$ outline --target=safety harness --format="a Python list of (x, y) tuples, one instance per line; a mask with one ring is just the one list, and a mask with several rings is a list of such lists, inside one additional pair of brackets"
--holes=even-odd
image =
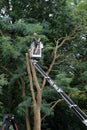
[(6, 114), (3, 119), (3, 123), (1, 129), (2, 130), (9, 130), (10, 126), (12, 125), (14, 130), (18, 130), (18, 125), (17, 127), (16, 121), (14, 117), (14, 115), (10, 114)]

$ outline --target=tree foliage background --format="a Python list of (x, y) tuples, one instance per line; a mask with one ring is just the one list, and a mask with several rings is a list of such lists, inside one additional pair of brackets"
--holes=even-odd
[[(36, 32), (43, 42), (44, 46), (42, 58), (39, 62), (40, 65), (46, 72), (53, 58), (53, 54), (57, 40), (59, 46), (62, 39), (67, 36), (72, 37), (70, 40), (65, 41), (63, 45), (57, 50), (57, 57), (54, 65), (49, 75), (78, 105), (87, 115), (87, 0), (60, 0), (62, 1), (56, 0), (39, 0), (41, 1), (33, 0), (2, 0), (0, 3), (0, 120), (2, 121), (4, 114), (9, 113), (14, 113), (15, 116), (20, 129), (26, 130), (25, 117), (25, 107), (27, 106), (29, 110), (29, 116), (32, 130), (34, 125), (33, 122), (33, 113), (32, 109), (33, 105), (29, 86), (29, 82), (27, 74), (25, 59), (25, 54), (28, 50), (30, 46), (32, 38), (32, 33)], [(86, 128), (72, 112), (68, 107), (64, 101), (59, 102), (53, 110), (51, 108), (54, 102), (61, 98), (55, 91), (54, 89), (50, 87), (47, 82), (43, 92), (43, 97), (41, 109), (42, 118), (45, 114), (46, 116), (42, 122), (42, 130), (46, 129), (47, 130), (82, 130), (82, 129), (86, 130)], [(38, 73), (39, 81), (40, 83), (43, 77)], [(22, 93), (25, 92), (25, 95)]]

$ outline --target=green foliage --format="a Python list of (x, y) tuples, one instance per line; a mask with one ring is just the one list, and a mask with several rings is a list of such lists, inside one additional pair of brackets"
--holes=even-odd
[(51, 104), (49, 104), (45, 101), (43, 100), (41, 107), (41, 111), (44, 115), (49, 116), (49, 115), (53, 116), (54, 114), (53, 110), (51, 108), (50, 110)]
[(72, 91), (72, 88), (70, 88), (70, 84), (72, 80), (72, 77), (69, 76), (68, 78), (68, 75), (65, 73), (60, 73), (62, 74), (58, 74), (56, 77), (56, 83), (63, 89), (67, 92), (68, 91)]
[[(41, 38), (45, 39), (45, 37), (42, 33), (43, 31), (43, 27), (38, 23), (36, 24), (26, 23), (22, 20), (20, 20), (14, 23), (15, 24), (10, 23), (6, 18), (4, 21), (3, 17), (0, 21), (1, 30), (3, 35), (1, 36), (0, 37), (0, 62), (1, 68), (0, 73), (6, 73), (6, 76), (8, 80), (8, 83), (6, 79), (4, 81), (4, 75), (0, 75), (0, 84), (2, 91), (0, 94), (0, 97), (2, 105), (1, 105), (0, 109), (2, 113), (6, 113), (10, 112), (15, 114), (22, 115), (24, 116), (25, 108), (26, 105), (29, 106), (29, 99), (26, 99), (21, 106), (22, 94), (22, 88), (21, 84), (20, 79), (23, 75), (23, 79), (27, 82), (25, 82), (27, 92), (28, 94), (28, 84), (27, 86), (28, 82), (29, 84), (26, 70), (25, 55), (26, 51), (27, 52), (29, 48), (31, 43), (32, 35), (35, 32), (37, 32), (40, 37), (41, 35)], [(3, 89), (2, 87), (1, 85), (3, 85)], [(1, 92), (1, 89), (0, 91)]]
[(3, 86), (8, 84), (8, 82), (6, 78), (5, 79), (5, 74), (1, 74), (0, 77), (0, 86)]
[(87, 77), (87, 71), (84, 71), (82, 74), (81, 78), (86, 81)]
[[(3, 93), (3, 86), (8, 85), (8, 82), (5, 74), (1, 74), (0, 77), (0, 95), (4, 94)], [(3, 105), (3, 101), (0, 100), (0, 110), (1, 112), (4, 108)], [(4, 115), (1, 113), (0, 116), (1, 117)], [(0, 124), (0, 126), (1, 126), (1, 125)]]
[(3, 54), (2, 52), (3, 59), (5, 57), (9, 57), (10, 56), (15, 59), (19, 56), (20, 56), (20, 53), (16, 50), (15, 46), (14, 46), (9, 43), (4, 43), (6, 44), (3, 44), (1, 49), (3, 50)]
[(32, 108), (33, 106), (32, 102), (31, 97), (27, 97), (29, 96), (25, 97), (25, 100), (19, 104), (17, 108), (17, 112), (20, 116), (24, 116), (25, 114), (25, 107), (29, 107)]
[(8, 82), (6, 78), (5, 74), (1, 74), (0, 77), (0, 94), (2, 94), (2, 88), (4, 85), (8, 85)]

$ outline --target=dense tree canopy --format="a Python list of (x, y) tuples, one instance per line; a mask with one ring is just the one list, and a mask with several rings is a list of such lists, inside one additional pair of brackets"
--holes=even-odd
[[(25, 53), (27, 52), (30, 47), (33, 33), (37, 33), (44, 45), (42, 57), (38, 62), (40, 65), (61, 88), (70, 96), (83, 111), (87, 114), (87, 1), (85, 0), (38, 0), (2, 0), (0, 3), (0, 121), (2, 124), (2, 119), (5, 113), (13, 113), (16, 117), (17, 122), (19, 126), (19, 130), (21, 129), (25, 130), (29, 130), (26, 122), (28, 116), (28, 120), (31, 130), (34, 128), (34, 123), (33, 119), (34, 117), (33, 108), (33, 104), (32, 95), (30, 89), (30, 82), (28, 78), (26, 63)], [(86, 130), (86, 128), (76, 116), (72, 112), (61, 98), (56, 92), (48, 83), (46, 83), (42, 93), (41, 112), (41, 129), (52, 130), (82, 130), (82, 129)], [(37, 72), (38, 81), (42, 86), (43, 80), (41, 75)], [(37, 94), (37, 92), (34, 84), (35, 94)]]

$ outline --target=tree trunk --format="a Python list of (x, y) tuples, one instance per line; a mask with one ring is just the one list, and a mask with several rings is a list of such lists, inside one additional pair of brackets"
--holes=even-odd
[(35, 124), (34, 122), (35, 127), (34, 125), (34, 130), (41, 130), (41, 119), (40, 108), (36, 103), (36, 107), (34, 109), (35, 113), (34, 111)]
[[(27, 130), (31, 130), (29, 117), (29, 109), (26, 105), (25, 107), (25, 114), (26, 126)], [(23, 78), (21, 76), (20, 78), (22, 86), (22, 92), (23, 100), (24, 100), (25, 95), (26, 97), (25, 87), (25, 83)]]
[(25, 107), (25, 113), (26, 125), (27, 130), (31, 130), (29, 117), (29, 108), (27, 107)]
[(41, 115), (40, 111), (41, 107), (42, 95), (42, 89), (41, 91), (40, 85), (37, 78), (35, 69), (33, 65), (32, 66), (32, 61), (30, 61), (31, 65), (31, 68), (33, 76), (34, 81), (37, 91), (36, 102), (36, 106), (34, 110), (35, 112), (34, 111), (35, 121), (35, 130), (41, 130)]
[[(30, 88), (33, 100), (34, 108), (34, 130), (41, 130), (41, 112), (40, 114), (41, 105), (42, 95), (42, 91), (38, 82), (37, 75), (36, 77), (36, 72), (34, 66), (33, 67), (31, 59), (29, 63), (29, 57), (27, 52), (26, 54), (26, 62), (28, 75), (30, 83)], [(32, 78), (34, 79), (34, 83), (37, 91), (37, 96), (34, 91), (35, 91), (33, 87), (32, 80), (33, 82)], [(32, 76), (33, 74), (33, 77)]]

